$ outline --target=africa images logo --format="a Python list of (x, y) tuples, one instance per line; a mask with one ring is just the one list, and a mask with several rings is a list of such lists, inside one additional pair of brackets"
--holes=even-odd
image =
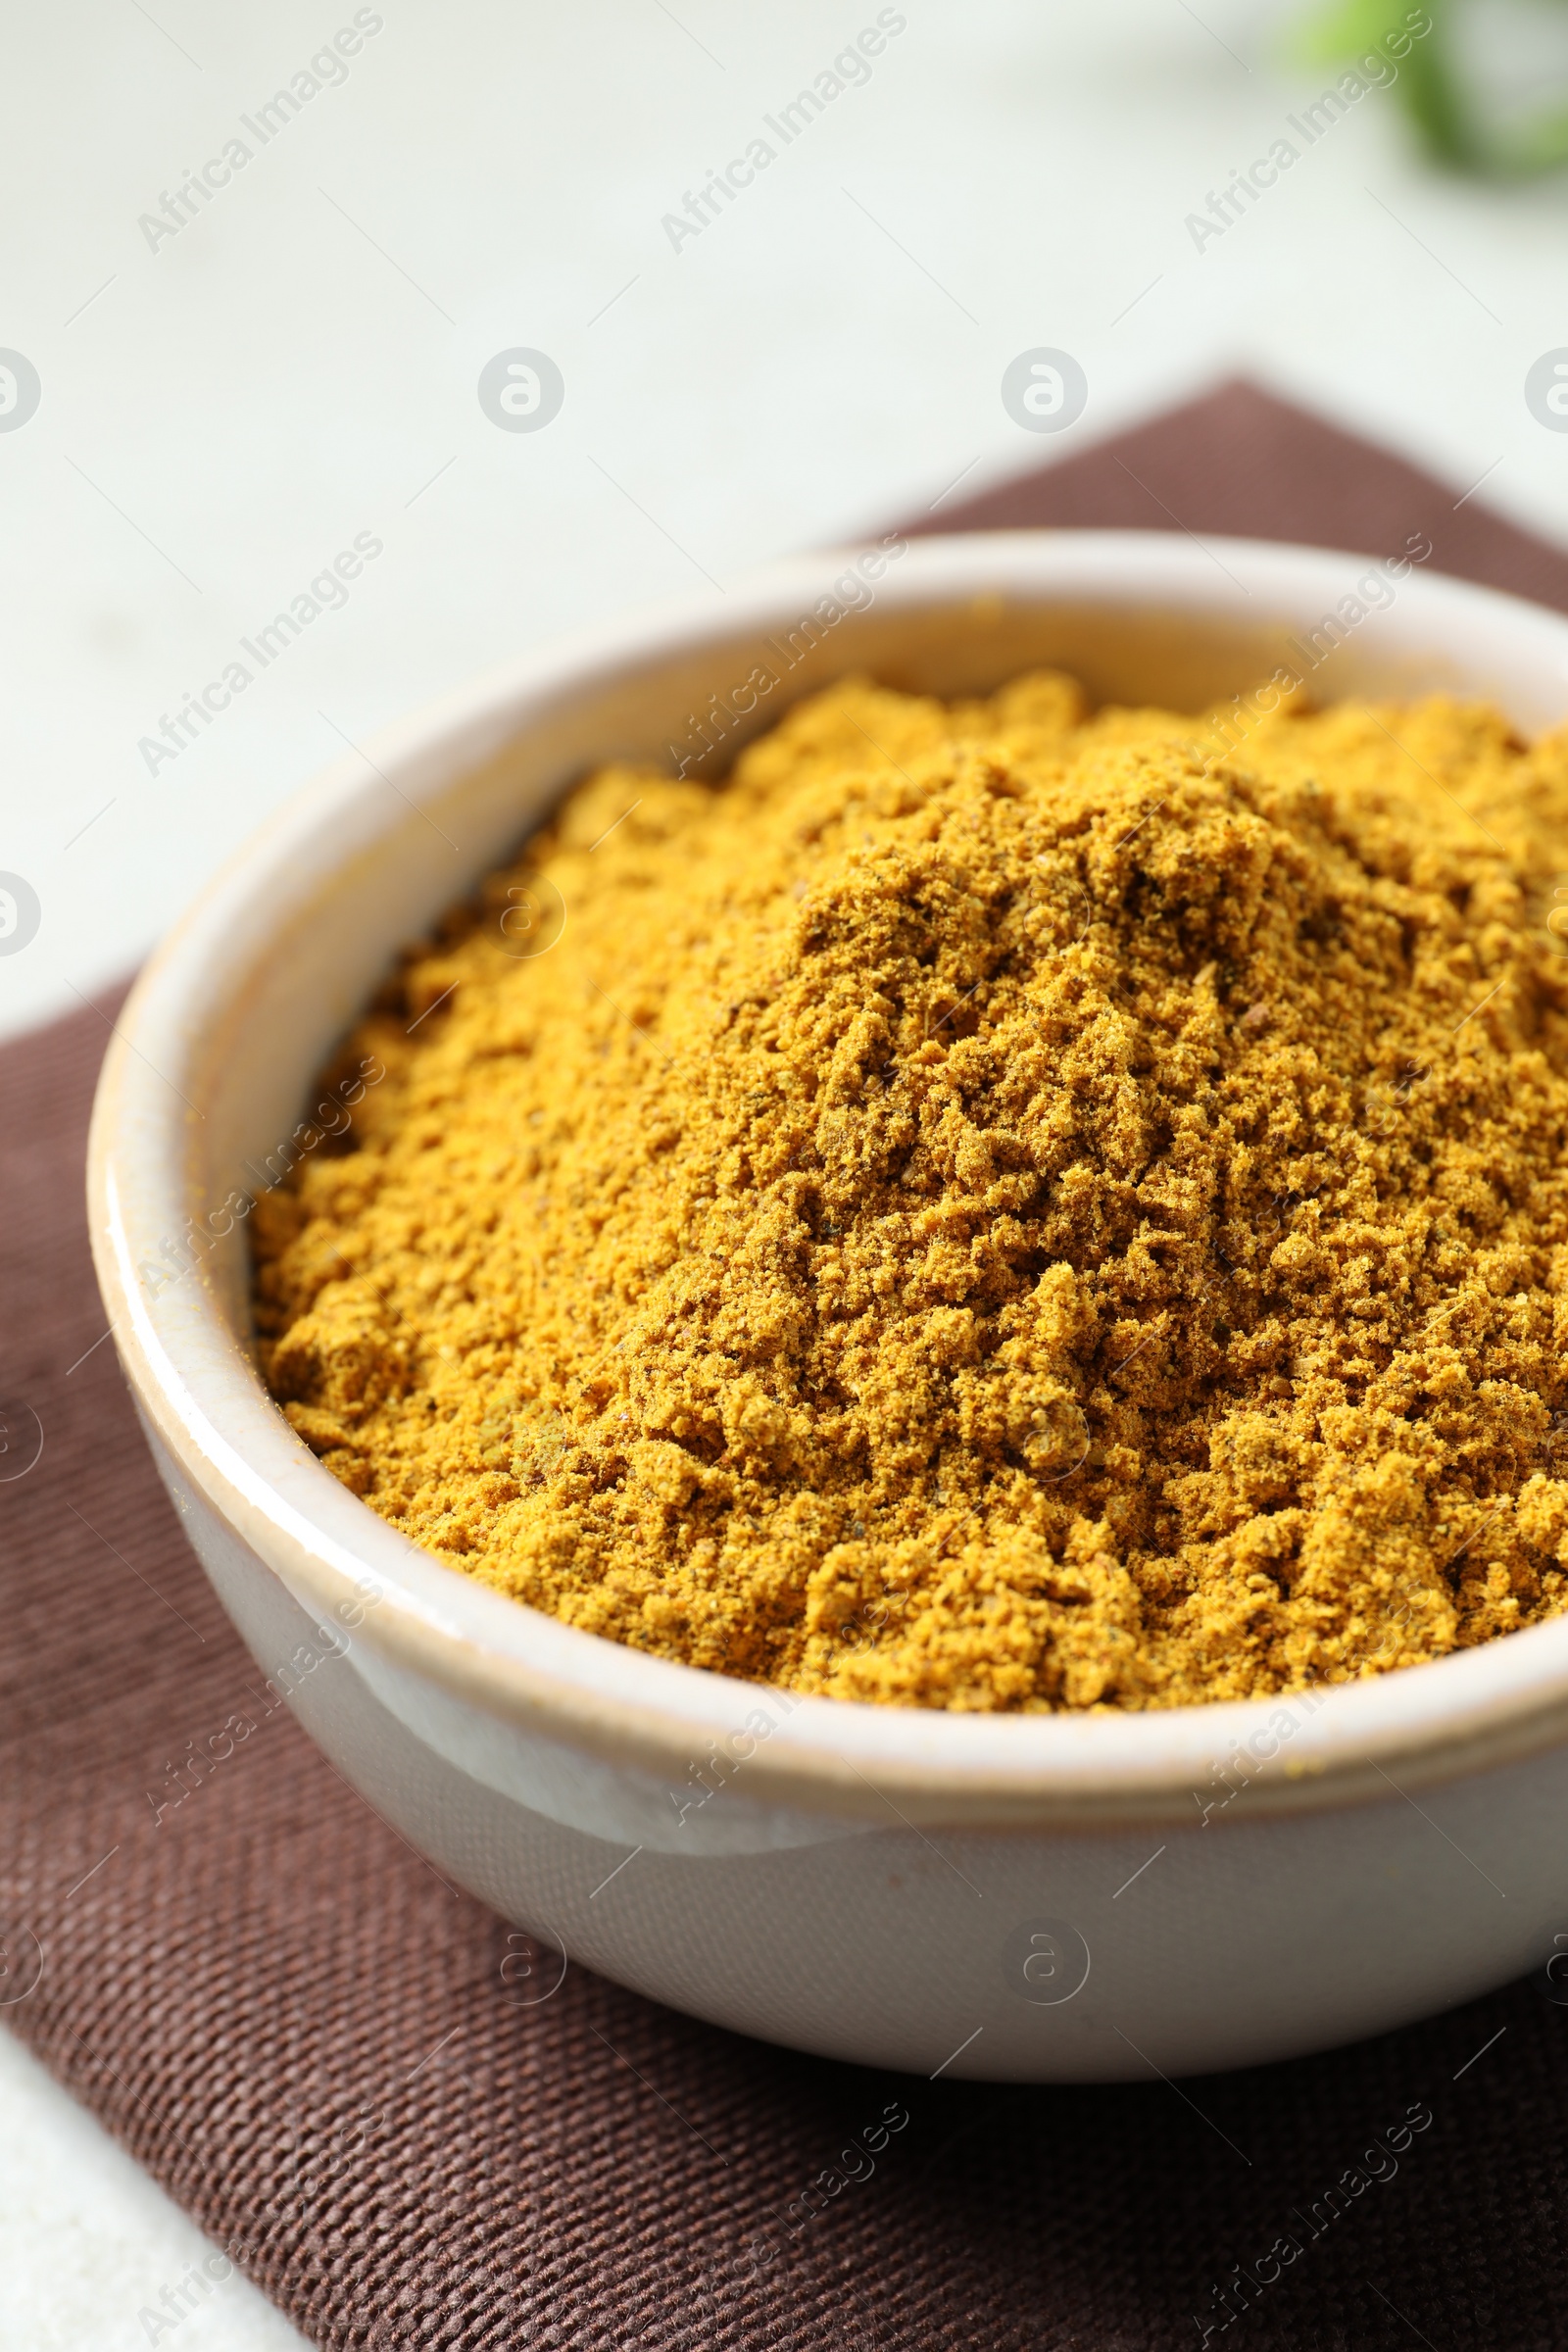
[(476, 388), (480, 407), (494, 424), (510, 432), (531, 432), (547, 426), (561, 411), (564, 397), (564, 381), (559, 367), (547, 354), (529, 347), (516, 347), (497, 353), (481, 370)]
[(1015, 423), (1035, 433), (1052, 433), (1067, 429), (1083, 413), (1088, 401), (1088, 382), (1083, 368), (1069, 353), (1053, 347), (1037, 347), (1019, 354), (1004, 372), (1000, 391), (1004, 409)]
[(1568, 348), (1554, 348), (1543, 354), (1533, 365), (1525, 377), (1524, 394), (1527, 407), (1535, 419), (1549, 430), (1560, 432), (1568, 431)]
[(0, 433), (17, 430), (25, 424), (37, 410), (41, 396), (41, 383), (36, 369), (26, 357), (16, 350), (0, 348)]

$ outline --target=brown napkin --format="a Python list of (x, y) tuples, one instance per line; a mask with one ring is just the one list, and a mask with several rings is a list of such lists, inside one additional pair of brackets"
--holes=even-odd
[(1400, 551), (1409, 533), (1425, 531), (1435, 545), (1430, 566), (1568, 611), (1568, 555), (1509, 525), (1477, 502), (1469, 483), (1447, 488), (1403, 461), (1246, 384), (1233, 384), (1127, 434), (959, 505), (944, 497), (906, 527), (922, 533), (1030, 526), (1181, 530), (1193, 536), (1263, 537), (1390, 556)]
[[(157, 1482), (120, 1379), (91, 1278), (79, 1188), (86, 1116), (113, 1004), (9, 1046), (0, 1055), (0, 1624), (1, 2016), (316, 2341), (334, 2346), (723, 2347), (723, 2352), (1022, 2347), (1117, 2352), (1210, 2344), (1313, 2347), (1568, 2347), (1568, 2012), (1524, 1984), (1419, 2028), (1313, 2061), (1187, 2082), (1072, 2089), (933, 2083), (800, 2057), (697, 2024), (577, 1970), (532, 2006), (504, 1924), (445, 1885), (330, 1769), (284, 1712), (265, 1716), (258, 1675), (212, 1596)], [(1440, 564), (1568, 607), (1568, 561), (1396, 460), (1240, 386), (957, 511), (940, 509), (932, 523), (1113, 523), (1321, 539), (1383, 554), (1424, 528)], [(261, 1725), (185, 1801), (157, 1818), (180, 1758), (241, 1711)], [(893, 2101), (908, 2116), (865, 2179), (847, 2180), (836, 2158)], [(1415, 2107), (1432, 2118), (1398, 2154), (1364, 2153)], [(185, 2345), (184, 2320), (148, 2340)]]

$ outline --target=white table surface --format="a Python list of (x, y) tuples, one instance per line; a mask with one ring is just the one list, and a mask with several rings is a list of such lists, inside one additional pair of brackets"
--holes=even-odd
[[(1567, 337), (1568, 213), (1560, 185), (1490, 191), (1426, 172), (1386, 91), (1362, 99), (1225, 235), (1198, 249), (1184, 221), (1333, 77), (1289, 62), (1291, 8), (1250, 0), (1129, 0), (1100, 11), (1036, 0), (909, 0), (873, 69), (786, 147), (761, 127), (878, 16), (872, 1), (602, 0), (565, 11), (528, 0), (376, 1), (380, 29), (266, 145), (241, 125), (356, 16), (350, 1), (242, 13), (200, 0), (83, 0), (76, 9), (13, 13), (0, 146), (0, 345), (30, 360), (42, 388), (36, 414), (0, 437), (1, 870), (23, 875), (42, 906), (36, 937), (0, 960), (0, 1033), (51, 1016), (130, 965), (262, 815), (352, 741), (479, 666), (627, 602), (723, 585), (758, 559), (853, 535), (961, 481), (965, 494), (1140, 417), (1238, 369), (1384, 441), (1535, 528), (1568, 539), (1568, 436), (1543, 428), (1523, 401), (1526, 368)], [(135, 2309), (193, 2259), (195, 2233), (74, 2104), (0, 2035), (0, 2276), (16, 2343), (95, 2352), (147, 2340)], [(362, 532), (383, 551), (177, 758), (149, 761), (138, 746)], [(999, 397), (1006, 363), (1038, 345), (1072, 352), (1089, 378), (1087, 411), (1058, 440), (1021, 430)], [(500, 431), (475, 396), (483, 364), (514, 346), (546, 351), (565, 380), (562, 413), (539, 432)], [(182, 2347), (265, 2347), (297, 2339), (238, 2279), (181, 2327)], [(728, 210), (674, 249), (662, 218), (760, 133), (780, 151)], [(139, 218), (237, 134), (253, 153), (196, 219), (150, 243)]]
[(143, 2352), (150, 2341), (199, 2352), (288, 2352), (303, 2340), (239, 2272), (220, 2277), (204, 2301), (185, 2289), (185, 2317), (175, 2326), (159, 2326), (183, 2304), (165, 2302), (215, 2251), (199, 2230), (10, 2035), (0, 2033), (0, 2273), (4, 2281), (0, 2339), (14, 2352)]

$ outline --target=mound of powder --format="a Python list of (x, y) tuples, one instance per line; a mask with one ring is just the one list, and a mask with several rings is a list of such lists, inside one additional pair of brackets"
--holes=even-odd
[(1493, 710), (1467, 706), (1280, 708), (1222, 759), (1205, 720), (1084, 706), (1071, 681), (1043, 673), (954, 709), (852, 681), (795, 709), (719, 788), (613, 768), (583, 783), (518, 861), (411, 953), (344, 1050), (386, 1064), (346, 1135), (256, 1206), (256, 1307), (264, 1373), (294, 1427), (347, 1487), (445, 1562), (581, 1628), (704, 1668), (857, 1699), (969, 1709), (1125, 1708), (1236, 1698), (1374, 1674), (1551, 1616), (1568, 1598), (1568, 964), (1549, 918), (1568, 870), (1568, 739), (1523, 747)]

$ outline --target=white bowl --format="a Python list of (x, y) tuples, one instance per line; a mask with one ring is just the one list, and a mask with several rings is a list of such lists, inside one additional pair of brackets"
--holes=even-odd
[[(710, 714), (713, 768), (799, 694), (852, 668), (946, 693), (983, 689), (1042, 660), (1074, 667), (1097, 695), (1199, 708), (1268, 673), (1369, 571), (1366, 558), (1170, 534), (1000, 533), (781, 564), (704, 601), (617, 620), (482, 678), (338, 763), (282, 811), (214, 882), (149, 964), (121, 1019), (99, 1089), (90, 1151), (90, 1217), (101, 1285), (125, 1371), (191, 1539), (249, 1647), (335, 1764), (442, 1871), (522, 1927), (511, 1994), (545, 1999), (564, 1967), (549, 1946), (685, 2011), (780, 2042), (858, 2061), (980, 2078), (1095, 2080), (1229, 2067), (1306, 2051), (1411, 2020), (1519, 1975), (1568, 1902), (1568, 1619), (1325, 1696), (1122, 1715), (988, 1717), (797, 1698), (635, 1652), (511, 1602), (423, 1554), (335, 1481), (293, 1434), (263, 1390), (249, 1357), (244, 1202), (261, 1165), (310, 1107), (312, 1079), (403, 943), (504, 857), (582, 769), (609, 756), (664, 761), (693, 743), (690, 714)], [(1445, 687), (1493, 698), (1529, 732), (1568, 714), (1568, 622), (1534, 607), (1417, 570), (1313, 672), (1315, 691), (1403, 694)], [(780, 678), (741, 719), (742, 684), (760, 666)]]

